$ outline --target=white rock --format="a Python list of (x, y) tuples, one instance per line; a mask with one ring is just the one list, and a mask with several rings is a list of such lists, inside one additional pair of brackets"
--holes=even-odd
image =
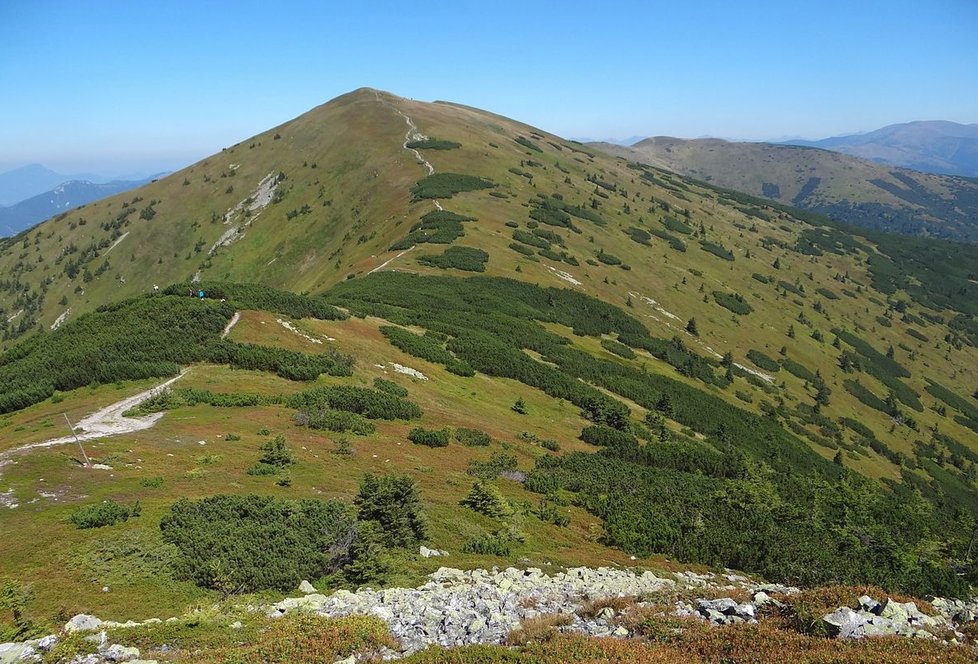
[(314, 586), (306, 580), (304, 580), (299, 584), (298, 589), (299, 591), (307, 595), (314, 594), (318, 592)]
[(99, 629), (102, 625), (102, 621), (94, 616), (83, 614), (78, 614), (69, 620), (64, 627), (64, 632), (69, 633), (84, 631), (94, 631)]
[(101, 654), (108, 662), (127, 662), (138, 659), (140, 655), (140, 651), (134, 647), (128, 647), (118, 644), (112, 644)]

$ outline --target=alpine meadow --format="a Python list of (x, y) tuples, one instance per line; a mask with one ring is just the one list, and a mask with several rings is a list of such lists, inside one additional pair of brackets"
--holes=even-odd
[(352, 662), (404, 656), (406, 662), (975, 661), (978, 570), (978, 253), (974, 241), (974, 182), (963, 179), (944, 233), (939, 206), (930, 206), (921, 224), (847, 224), (837, 218), (728, 188), (646, 163), (651, 153), (576, 142), (485, 110), (360, 88), (147, 185), (71, 209), (0, 243), (0, 643), (0, 662), (27, 661)]

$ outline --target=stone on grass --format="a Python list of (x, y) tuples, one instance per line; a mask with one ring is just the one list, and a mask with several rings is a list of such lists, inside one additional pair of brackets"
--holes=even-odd
[(94, 616), (85, 614), (78, 614), (70, 619), (64, 627), (64, 631), (68, 633), (84, 631), (94, 631), (99, 629), (102, 625), (102, 621)]

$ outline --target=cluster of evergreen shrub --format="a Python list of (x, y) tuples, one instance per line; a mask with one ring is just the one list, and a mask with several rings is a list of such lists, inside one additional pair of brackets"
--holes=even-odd
[(675, 217), (666, 214), (662, 219), (661, 222), (666, 229), (673, 232), (676, 232), (687, 235), (691, 235), (695, 232), (693, 228), (681, 220)]
[(772, 358), (760, 351), (751, 348), (747, 353), (747, 358), (754, 364), (760, 368), (772, 372), (776, 373), (781, 370), (781, 365), (776, 359)]
[(337, 376), (352, 376), (352, 368), (355, 362), (353, 357), (331, 349), (328, 353), (313, 355), (275, 347), (237, 343), (224, 339), (212, 342), (206, 361), (229, 365), (235, 368), (272, 372), (286, 379), (300, 381), (312, 381), (322, 374)]
[(391, 245), (389, 250), (393, 251), (407, 249), (417, 244), (429, 243), (434, 244), (450, 244), (464, 235), (463, 222), (476, 221), (474, 217), (469, 217), (445, 210), (434, 210), (422, 216), (420, 221), (412, 226), (405, 237)]
[[(915, 237), (850, 226), (817, 212), (804, 210), (701, 182), (697, 184), (716, 190), (722, 194), (721, 201), (727, 199), (744, 204), (761, 206), (787, 213), (811, 226), (802, 231), (799, 243), (818, 247), (834, 254), (864, 254), (868, 262), (873, 288), (888, 295), (904, 291), (918, 304), (936, 311), (951, 309), (971, 317), (978, 314), (978, 288), (973, 281), (978, 269), (975, 264), (973, 247), (967, 244), (932, 238)], [(870, 248), (869, 243), (876, 245), (876, 251)]]
[(681, 239), (665, 231), (658, 229), (651, 229), (651, 234), (664, 240), (669, 244), (672, 249), (681, 252), (686, 252), (688, 246)]
[(787, 371), (797, 377), (807, 381), (814, 381), (816, 377), (815, 373), (803, 365), (789, 358), (782, 358), (780, 362), (782, 367)]
[(156, 412), (161, 412), (185, 406), (195, 406), (199, 404), (205, 404), (215, 407), (227, 407), (231, 408), (264, 406), (283, 403), (282, 395), (267, 395), (254, 393), (216, 392), (198, 388), (184, 388), (176, 391), (166, 388), (158, 391), (137, 406), (124, 413), (125, 416), (140, 416)]
[(407, 397), (409, 393), (407, 389), (392, 381), (380, 377), (376, 377), (373, 382), (374, 388), (382, 392), (384, 392), (397, 397)]
[(461, 148), (461, 143), (442, 139), (427, 138), (423, 140), (410, 141), (406, 143), (406, 148), (417, 149), (448, 150)]
[(436, 363), (444, 364), (449, 371), (461, 376), (471, 376), (474, 372), (469, 365), (455, 357), (452, 353), (445, 349), (443, 343), (428, 335), (418, 335), (403, 328), (392, 326), (381, 326), (380, 331), (394, 346), (411, 355)]
[(622, 261), (619, 257), (605, 252), (600, 248), (596, 255), (597, 260), (605, 264), (614, 266), (615, 265), (621, 265)]
[(620, 342), (609, 339), (601, 339), (601, 346), (610, 352), (626, 359), (633, 359), (637, 356), (632, 348)]
[(702, 249), (725, 260), (730, 261), (734, 260), (733, 252), (719, 244), (705, 240), (700, 240), (700, 245)]
[(624, 230), (625, 234), (629, 236), (634, 241), (640, 244), (647, 245), (651, 245), (651, 233), (643, 229), (633, 226)]
[(728, 293), (720, 291), (713, 291), (712, 295), (716, 303), (738, 315), (746, 315), (751, 313), (753, 309), (743, 296), (738, 293)]
[(411, 189), (414, 200), (429, 199), (444, 199), (451, 198), (454, 194), (496, 187), (493, 182), (487, 179), (471, 175), (452, 173), (435, 173), (424, 178), (416, 183)]
[(443, 269), (452, 268), (472, 272), (484, 272), (490, 254), (480, 249), (464, 246), (452, 246), (439, 255), (423, 255), (418, 258), (419, 263)]
[(455, 438), (460, 444), (470, 447), (486, 447), (490, 445), (492, 440), (490, 435), (483, 431), (477, 429), (462, 427), (457, 427), (454, 432)]
[(799, 284), (795, 284), (784, 280), (779, 280), (777, 285), (781, 288), (786, 291), (802, 297), (807, 297), (804, 290), (804, 287)]
[(535, 250), (532, 248), (517, 242), (509, 243), (509, 247), (513, 250), (525, 256), (530, 257), (534, 260), (539, 260), (535, 258)]
[(517, 469), (517, 460), (515, 456), (494, 450), (487, 461), (474, 460), (469, 463), (468, 474), (483, 480), (489, 481), (495, 479), (502, 473), (506, 471), (512, 471)]
[(446, 429), (433, 430), (420, 427), (415, 427), (408, 434), (408, 439), (413, 443), (430, 447), (445, 447), (449, 445), (450, 439), (450, 431)]
[(294, 452), (286, 443), (284, 436), (279, 435), (261, 444), (259, 448), (262, 454), (257, 463), (248, 469), (248, 475), (261, 476), (280, 475), (296, 462), (296, 456)]
[(841, 340), (853, 348), (860, 355), (859, 368), (863, 371), (873, 376), (890, 389), (896, 398), (904, 404), (919, 412), (923, 412), (923, 406), (919, 399), (919, 394), (899, 379), (911, 375), (908, 370), (891, 357), (878, 352), (867, 342), (855, 334), (840, 328), (833, 328), (832, 332)]
[(291, 380), (312, 380), (324, 373), (339, 376), (351, 375), (354, 358), (335, 351), (313, 355), (277, 348), (237, 343), (219, 337), (237, 307), (269, 307), (274, 311), (297, 317), (310, 316), (326, 319), (344, 318), (343, 313), (321, 300), (251, 285), (217, 284), (211, 292), (224, 293), (229, 301), (167, 294), (137, 298), (102, 307), (66, 324), (54, 332), (40, 334), (24, 340), (0, 356), (0, 412), (9, 412), (43, 401), (56, 391), (65, 391), (87, 385), (176, 375), (181, 365), (204, 361), (227, 364), (233, 367), (273, 372)]
[(406, 476), (382, 476), (366, 475), (354, 500), (355, 510), (341, 502), (310, 499), (292, 500), (254, 495), (219, 495), (195, 501), (184, 498), (175, 503), (160, 522), (164, 541), (175, 546), (177, 553), (172, 563), (175, 578), (192, 581), (202, 587), (217, 589), (227, 594), (271, 589), (292, 591), (302, 579), (319, 579), (333, 574), (356, 584), (379, 579), (388, 569), (386, 549), (410, 546), (424, 540), (427, 534), (427, 520), (421, 509), (421, 497), (413, 480)]
[[(949, 526), (961, 514), (943, 500), (944, 491), (963, 491), (947, 477), (925, 491), (904, 480), (885, 488), (825, 459), (780, 424), (774, 405), (758, 416), (693, 385), (574, 349), (564, 338), (541, 327), (540, 322), (564, 324), (579, 335), (609, 336), (632, 348), (647, 348), (658, 357), (663, 345), (677, 350), (673, 361), (688, 371), (694, 366), (706, 385), (724, 385), (715, 364), (684, 349), (681, 342), (654, 339), (638, 321), (612, 306), (576, 292), (503, 279), (475, 277), (466, 280), (387, 273), (337, 285), (326, 298), (357, 313), (380, 315), (398, 324), (422, 326), (439, 339), (447, 339), (447, 349), (480, 373), (510, 377), (576, 404), (593, 423), (581, 437), (602, 444), (599, 452), (541, 457), (526, 481), (529, 488), (549, 496), (563, 490), (573, 492), (577, 503), (603, 519), (607, 542), (638, 554), (660, 552), (687, 561), (749, 569), (791, 583), (870, 582), (905, 591), (962, 594), (968, 584), (949, 567), (946, 557), (967, 561), (968, 574), (978, 578), (974, 564), (966, 556), (969, 534)], [(672, 434), (662, 426), (659, 441), (638, 442), (629, 410), (620, 397), (696, 431), (698, 439)], [(809, 407), (803, 417), (831, 434), (840, 427)], [(488, 535), (470, 549), (489, 552), (498, 541)], [(943, 554), (925, 543), (943, 541)], [(537, 352), (543, 361), (534, 360), (525, 350)]]
[(141, 507), (138, 501), (131, 506), (122, 504), (110, 499), (102, 502), (82, 506), (73, 511), (68, 520), (79, 529), (97, 528), (116, 524), (139, 516), (141, 512)]
[(160, 292), (164, 295), (195, 297), (202, 290), (208, 300), (224, 300), (236, 309), (263, 310), (285, 315), (295, 319), (304, 318), (314, 318), (322, 320), (342, 320), (347, 317), (342, 311), (328, 304), (320, 298), (279, 290), (262, 285), (217, 281), (187, 282), (170, 286)]
[(422, 414), (421, 408), (406, 399), (389, 393), (351, 385), (335, 385), (313, 388), (288, 397), (285, 401), (286, 405), (298, 411), (314, 414), (330, 410), (334, 410), (357, 414), (369, 419), (380, 419), (389, 420), (402, 419), (407, 420), (420, 418)]
[(50, 397), (55, 390), (65, 391), (92, 384), (177, 375), (180, 365), (209, 360), (213, 344), (235, 311), (230, 303), (171, 296), (160, 296), (129, 300), (105, 307), (67, 323), (54, 332), (37, 334), (22, 341), (0, 356), (0, 412), (8, 412), (26, 407)]
[(513, 239), (524, 244), (543, 249), (549, 249), (551, 246), (551, 242), (531, 232), (519, 230), (514, 230), (512, 235)]
[(513, 140), (517, 143), (522, 146), (530, 149), (534, 151), (542, 153), (544, 151), (535, 142), (522, 136), (518, 136)]
[(326, 430), (334, 432), (349, 432), (359, 435), (368, 435), (374, 433), (376, 429), (375, 425), (368, 419), (358, 414), (340, 410), (327, 408), (308, 412), (303, 411), (296, 415), (295, 422), (297, 426), (306, 426), (312, 429)]
[(557, 193), (550, 197), (540, 194), (528, 202), (532, 208), (530, 215), (531, 219), (553, 226), (566, 227), (577, 233), (582, 232), (572, 224), (571, 216), (589, 221), (599, 226), (605, 226), (606, 222), (594, 209), (572, 204), (565, 202)]

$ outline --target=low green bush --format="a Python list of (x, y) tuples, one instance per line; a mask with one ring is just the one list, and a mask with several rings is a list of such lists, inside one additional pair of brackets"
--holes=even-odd
[(494, 451), (488, 460), (484, 461), (474, 460), (470, 461), (467, 473), (484, 480), (491, 480), (497, 478), (502, 472), (516, 470), (517, 466), (517, 460), (515, 456), (504, 452)]
[(461, 444), (470, 447), (485, 447), (490, 445), (492, 440), (490, 435), (483, 431), (471, 428), (457, 427), (454, 432), (456, 440)]
[(729, 293), (718, 291), (713, 291), (712, 295), (717, 304), (739, 315), (746, 315), (751, 313), (753, 309), (743, 296), (737, 293)]
[(467, 495), (459, 504), (470, 508), (477, 512), (493, 517), (504, 517), (513, 514), (512, 508), (503, 496), (497, 487), (487, 482), (480, 480), (475, 482)]
[(380, 377), (376, 377), (373, 382), (374, 388), (382, 392), (384, 392), (393, 396), (403, 398), (408, 396), (408, 391), (407, 389), (392, 381)]
[(450, 150), (461, 148), (461, 143), (441, 139), (427, 138), (423, 140), (410, 141), (406, 143), (406, 147), (413, 149)]
[(415, 481), (409, 475), (383, 475), (379, 476), (368, 473), (361, 482), (358, 493), (354, 501), (357, 511), (358, 520), (362, 522), (372, 521), (378, 524), (384, 545), (391, 547), (401, 547), (410, 546), (426, 539), (428, 528), (428, 521), (422, 507), (422, 497)]
[(76, 509), (69, 517), (69, 521), (79, 529), (97, 528), (116, 524), (139, 516), (141, 512), (141, 507), (138, 501), (131, 506), (124, 505), (110, 499), (102, 502), (83, 506)]
[(413, 443), (430, 447), (445, 447), (449, 445), (450, 434), (448, 429), (434, 430), (426, 429), (421, 427), (417, 427), (408, 432), (408, 439)]
[(445, 172), (447, 173), (435, 173), (424, 178), (411, 188), (412, 195), (415, 200), (428, 199), (447, 199), (458, 193), (473, 191), (495, 187), (496, 185), (490, 180), (476, 176)]
[(470, 272), (484, 272), (486, 263), (489, 259), (489, 254), (483, 250), (465, 246), (452, 246), (439, 255), (424, 254), (417, 259), (419, 263), (442, 269), (452, 268)]
[(601, 339), (601, 346), (610, 352), (626, 359), (634, 359), (636, 356), (635, 352), (628, 346), (617, 341), (608, 339)]
[(772, 358), (760, 351), (751, 348), (747, 353), (747, 358), (759, 368), (775, 373), (779, 372), (781, 368), (781, 364), (776, 360)]
[(255, 495), (217, 495), (196, 502), (185, 498), (175, 503), (161, 521), (160, 526), (164, 541), (177, 547), (177, 554), (172, 563), (175, 577), (226, 593), (249, 592), (266, 589), (293, 590), (302, 579), (316, 579), (340, 570), (349, 560), (356, 536), (355, 522), (349, 508), (340, 502), (309, 499), (295, 501)]

